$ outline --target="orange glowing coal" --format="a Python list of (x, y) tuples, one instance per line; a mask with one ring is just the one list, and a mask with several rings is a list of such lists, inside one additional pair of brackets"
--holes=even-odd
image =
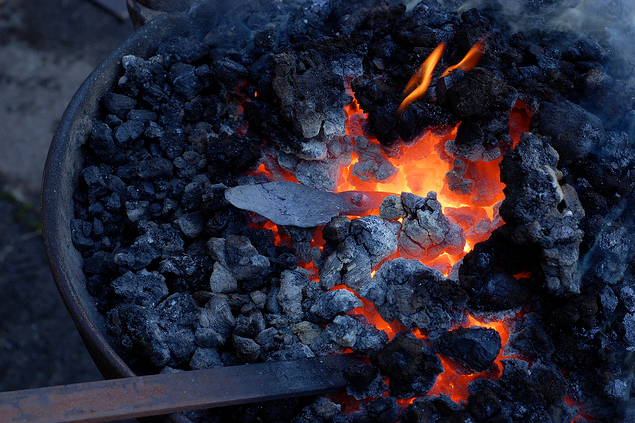
[[(503, 356), (503, 350), (509, 338), (509, 331), (506, 326), (504, 321), (483, 322), (468, 314), (466, 323), (459, 326), (464, 327), (478, 326), (496, 330), (501, 337), (501, 343), (502, 347), (494, 362), (495, 366), (488, 372), (465, 374), (461, 371), (460, 366), (443, 356), (439, 355), (444, 368), (444, 372), (438, 376), (434, 385), (427, 395), (437, 395), (444, 394), (450, 397), (454, 401), (459, 403), (468, 399), (468, 385), (471, 381), (482, 378), (497, 379), (502, 372), (502, 366), (501, 359), (510, 357)], [(418, 330), (414, 330), (413, 334), (420, 338), (426, 339), (427, 337)], [(413, 402), (415, 398), (411, 398), (405, 401), (405, 405)]]
[[(458, 125), (453, 128), (436, 128), (423, 134), (407, 145), (400, 143), (387, 154), (376, 139), (369, 137), (362, 130), (368, 118), (354, 101), (346, 108), (347, 118), (347, 134), (354, 143), (359, 135), (372, 144), (373, 151), (381, 151), (381, 159), (388, 162), (398, 170), (387, 180), (379, 182), (371, 179), (362, 180), (354, 174), (353, 167), (360, 158), (354, 153), (350, 165), (342, 168), (336, 192), (350, 191), (379, 192), (397, 194), (408, 192), (424, 197), (431, 191), (436, 192), (444, 214), (455, 223), (462, 227), (466, 235), (466, 242), (461, 252), (445, 251), (420, 259), (424, 264), (437, 269), (448, 275), (455, 264), (469, 252), (475, 244), (487, 239), (495, 228), (503, 223), (497, 212), (497, 205), (504, 197), (499, 168), (500, 159), (488, 162), (465, 162), (466, 174), (474, 181), (476, 188), (467, 194), (456, 193), (449, 188), (447, 175), (455, 164), (455, 159), (444, 150), (446, 142), (455, 138)], [(447, 358), (440, 356), (445, 370), (438, 378), (429, 394), (445, 394), (457, 402), (466, 400), (468, 395), (468, 383), (479, 378), (498, 378), (503, 370), (500, 361), (503, 357), (502, 348), (490, 372), (471, 374), (462, 374), (457, 365)], [(361, 314), (377, 328), (384, 331), (390, 339), (405, 329), (400, 323), (384, 321), (371, 302), (362, 299), (363, 307), (352, 310), (350, 314)], [(425, 91), (430, 81), (432, 70), (440, 58), (444, 46), (440, 44), (409, 83), (409, 89), (418, 84), (411, 93)], [(510, 135), (517, 144), (522, 132), (527, 131), (531, 115), (524, 103), (519, 102), (510, 114)], [(494, 329), (500, 334), (503, 347), (510, 337), (504, 321), (484, 323), (469, 315), (463, 327), (480, 326)], [(467, 70), (475, 65), (483, 49), (482, 41), (473, 47), (474, 52), (452, 68)], [(280, 171), (275, 162), (268, 161), (256, 171), (297, 181), (292, 174)], [(277, 245), (285, 244), (290, 241), (283, 231), (271, 223), (259, 222), (260, 227), (274, 230)], [(319, 227), (311, 245), (320, 250), (324, 244)], [(317, 281), (318, 273), (311, 263), (302, 263), (301, 266), (308, 270), (311, 278)], [(425, 339), (425, 334), (415, 329), (412, 334)], [(406, 406), (415, 399), (400, 400), (401, 405)], [(340, 284), (332, 289), (350, 289)], [(409, 96), (404, 102), (409, 104), (414, 97)], [(516, 277), (528, 277), (527, 272)], [(394, 255), (385, 260), (392, 260), (398, 256)], [(381, 262), (373, 271), (381, 267)]]
[[(465, 230), (467, 240), (462, 253), (446, 251), (425, 259), (425, 264), (448, 274), (454, 264), (470, 251), (472, 246), (488, 238), (492, 231), (503, 222), (497, 217), (496, 205), (505, 198), (503, 192), (504, 185), (500, 181), (500, 172), (499, 165), (502, 158), (488, 162), (465, 162), (466, 172), (475, 182), (475, 188), (470, 194), (463, 194), (452, 191), (448, 186), (447, 174), (454, 167), (454, 158), (445, 151), (446, 142), (455, 138), (457, 127), (425, 132), (408, 145), (400, 144), (398, 149), (393, 149), (390, 156), (384, 154), (382, 158), (392, 164), (398, 171), (386, 181), (362, 180), (354, 174), (353, 169), (359, 158), (354, 151), (352, 162), (348, 167), (342, 168), (337, 188), (337, 192), (350, 191), (381, 192), (399, 195), (403, 192), (409, 192), (424, 197), (431, 191), (436, 192), (438, 201), (442, 204), (445, 215)], [(363, 134), (361, 127), (368, 117), (355, 105), (347, 107), (348, 118), (347, 133), (352, 139)], [(510, 117), (517, 116), (514, 124), (520, 132), (523, 121), (515, 111)], [(382, 150), (377, 140), (370, 138), (369, 143), (374, 144), (377, 150)], [(513, 137), (521, 137), (519, 133)]]
[[(403, 100), (398, 109), (398, 113), (402, 112), (413, 102), (425, 94), (429, 87), (434, 69), (442, 57), (446, 44), (442, 41), (425, 60), (417, 71), (411, 78), (407, 84), (404, 93), (409, 95)], [(457, 64), (449, 67), (442, 73), (441, 77), (445, 77), (452, 71), (458, 69), (468, 71), (474, 68), (480, 60), (485, 46), (483, 37), (474, 44), (463, 59)]]

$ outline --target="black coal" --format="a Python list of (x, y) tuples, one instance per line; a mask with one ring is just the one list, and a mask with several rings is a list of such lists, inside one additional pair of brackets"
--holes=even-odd
[[(71, 228), (75, 246), (83, 255), (87, 287), (104, 313), (113, 343), (134, 369), (142, 373), (169, 372), (354, 351), (369, 358), (368, 365), (346, 369), (350, 395), (359, 401), (359, 412), (330, 398), (295, 399), (188, 414), (196, 422), (438, 422), (571, 422), (578, 412), (599, 422), (632, 421), (635, 411), (632, 401), (632, 351), (635, 347), (635, 281), (633, 273), (635, 159), (633, 63), (615, 53), (616, 39), (548, 28), (516, 33), (505, 20), (507, 3), (491, 2), (482, 7), (457, 11), (460, 2), (414, 1), (407, 7), (397, 2), (297, 1), (275, 8), (244, 4), (216, 23), (212, 31), (167, 39), (152, 57), (124, 56), (118, 85), (101, 100), (102, 115), (96, 119), (85, 146), (85, 167), (80, 173)], [(334, 217), (324, 228), (279, 227), (292, 243), (278, 246), (263, 220), (226, 202), (227, 187), (270, 181), (255, 169), (263, 162), (276, 180), (292, 174), (298, 182), (319, 189), (334, 190), (340, 166), (349, 164), (353, 150), (361, 157), (353, 172), (360, 178), (383, 180), (395, 172), (382, 153), (391, 155), (429, 127), (441, 132), (460, 122), (456, 138), (441, 146), (455, 167), (446, 177), (452, 191), (473, 194), (477, 182), (470, 171), (473, 161), (499, 159), (505, 196), (499, 211), (505, 223), (471, 251), (448, 277), (414, 259), (389, 259), (397, 250), (410, 257), (462, 251), (465, 235), (451, 211), (444, 215), (434, 192), (423, 198), (410, 193), (386, 198), (378, 215), (359, 218)], [(477, 68), (435, 77), (428, 93), (402, 113), (397, 112), (408, 79), (439, 41), (448, 43), (445, 65), (456, 63), (474, 43), (486, 35), (486, 50)], [(469, 384), (469, 398), (460, 405), (444, 395), (426, 396), (444, 369), (437, 353), (455, 363), (462, 373), (490, 372)], [(530, 129), (513, 149), (508, 125), (510, 112), (520, 98), (533, 113)], [(365, 305), (360, 298), (372, 303), (386, 321), (396, 321), (403, 330), (391, 339), (362, 316), (348, 313)], [(370, 115), (355, 136), (346, 136), (347, 79), (361, 108)], [(510, 340), (502, 347), (500, 335), (492, 329), (465, 327), (467, 313), (494, 319), (507, 318)], [(555, 11), (553, 1), (519, 1), (532, 18)], [(506, 357), (501, 375), (493, 363), (501, 348)], [(322, 248), (312, 248), (311, 241), (318, 230), (325, 239)], [(318, 269), (319, 283), (312, 282), (306, 262)], [(423, 395), (405, 408), (396, 399)], [(418, 328), (426, 340), (409, 333)]]

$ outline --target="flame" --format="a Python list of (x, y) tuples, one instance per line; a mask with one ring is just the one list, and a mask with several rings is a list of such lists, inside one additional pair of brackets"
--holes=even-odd
[(463, 59), (457, 64), (449, 67), (442, 73), (441, 77), (444, 77), (454, 70), (459, 69), (464, 71), (468, 71), (472, 69), (477, 65), (481, 58), (485, 47), (485, 43), (484, 42), (485, 38), (482, 38), (474, 44)]
[(445, 48), (445, 42), (443, 42), (438, 45), (422, 64), (415, 74), (411, 78), (406, 86), (404, 93), (410, 93), (403, 101), (397, 111), (402, 112), (406, 108), (414, 101), (426, 92), (431, 81), (433, 71), (440, 59)]
[[(399, 106), (398, 113), (403, 112), (411, 103), (425, 94), (430, 84), (434, 69), (442, 57), (446, 43), (442, 41), (425, 60), (408, 82), (403, 94), (409, 93)], [(459, 69), (466, 71), (473, 69), (481, 59), (485, 46), (485, 36), (473, 45), (464, 58), (458, 63), (445, 69), (441, 76), (444, 77), (454, 70)]]

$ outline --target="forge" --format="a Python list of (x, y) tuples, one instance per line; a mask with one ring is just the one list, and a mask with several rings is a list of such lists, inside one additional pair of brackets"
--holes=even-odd
[(188, 13), (210, 25), (165, 39), (150, 56), (122, 56), (116, 84), (100, 100), (100, 115), (90, 123), (74, 197), (71, 239), (83, 258), (83, 273), (117, 352), (140, 375), (341, 354), (355, 354), (366, 363), (344, 369), (348, 392), (185, 413), (190, 422), (292, 422), (296, 423), (537, 422), (633, 421), (632, 352), (635, 347), (635, 283), (632, 266), (635, 223), (630, 212), (635, 184), (635, 92), (634, 63), (621, 38), (602, 25), (565, 25), (585, 22), (588, 16), (615, 21), (624, 32), (633, 35), (633, 10), (629, 5), (610, 1), (602, 11), (588, 2), (519, 1), (507, 2), (294, 0), (287, 2), (252, 2), (221, 8), (208, 2), (195, 2)]

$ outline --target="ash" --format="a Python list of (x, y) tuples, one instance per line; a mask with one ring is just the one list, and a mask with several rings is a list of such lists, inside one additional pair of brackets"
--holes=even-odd
[[(86, 162), (75, 193), (75, 216), (70, 223), (75, 246), (83, 255), (87, 289), (96, 299), (114, 344), (132, 367), (140, 373), (170, 372), (350, 352), (370, 358), (367, 365), (345, 369), (349, 394), (360, 402), (356, 412), (328, 397), (297, 399), (186, 414), (193, 422), (261, 421), (385, 423), (397, 421), (549, 422), (592, 421), (633, 421), (631, 353), (635, 348), (635, 281), (632, 270), (634, 221), (631, 212), (635, 174), (632, 60), (614, 53), (618, 43), (613, 32), (594, 26), (588, 34), (556, 28), (567, 6), (550, 1), (522, 1), (514, 8), (493, 1), (474, 9), (456, 2), (415, 1), (409, 4), (331, 1), (289, 3), (284, 11), (251, 4), (217, 19), (215, 29), (167, 39), (152, 57), (124, 56), (118, 85), (101, 99), (102, 113), (94, 122), (84, 148)], [(278, 243), (263, 219), (228, 204), (224, 194), (229, 187), (291, 178), (319, 190), (335, 190), (341, 167), (350, 164), (353, 151), (361, 158), (352, 171), (360, 180), (386, 180), (396, 171), (387, 159), (430, 127), (442, 128), (458, 124), (457, 136), (440, 147), (454, 166), (446, 176), (449, 189), (460, 194), (475, 192), (470, 170), (473, 163), (501, 158), (501, 181), (506, 185), (496, 231), (476, 245), (447, 277), (417, 260), (462, 252), (467, 234), (487, 233), (497, 225), (488, 218), (475, 220), (467, 231), (458, 225), (462, 210), (444, 210), (434, 191), (423, 197), (408, 193), (386, 197), (378, 214), (351, 219), (339, 215), (321, 228), (278, 227), (290, 243)], [(428, 93), (400, 114), (396, 113), (406, 81), (440, 41), (449, 44), (442, 65), (455, 64), (482, 37), (487, 35), (485, 52), (477, 68), (434, 77)], [(456, 402), (446, 395), (426, 395), (445, 372), (440, 357), (455, 363), (463, 374), (489, 373), (470, 383), (467, 400)], [(530, 128), (514, 147), (508, 125), (510, 112), (520, 99), (533, 114)], [(550, 15), (550, 25), (524, 33), (504, 19), (524, 7), (531, 19)], [(468, 314), (496, 320), (505, 317), (510, 336), (506, 345), (494, 329), (466, 326)], [(370, 305), (401, 331), (391, 338), (355, 311)], [(367, 118), (358, 122), (356, 134), (347, 134), (345, 107), (351, 104), (347, 80)], [(318, 248), (310, 243), (317, 233), (325, 240)], [(264, 162), (271, 175), (253, 172)], [(420, 396), (407, 407), (397, 400)], [(501, 352), (505, 358), (500, 372), (495, 361)]]

